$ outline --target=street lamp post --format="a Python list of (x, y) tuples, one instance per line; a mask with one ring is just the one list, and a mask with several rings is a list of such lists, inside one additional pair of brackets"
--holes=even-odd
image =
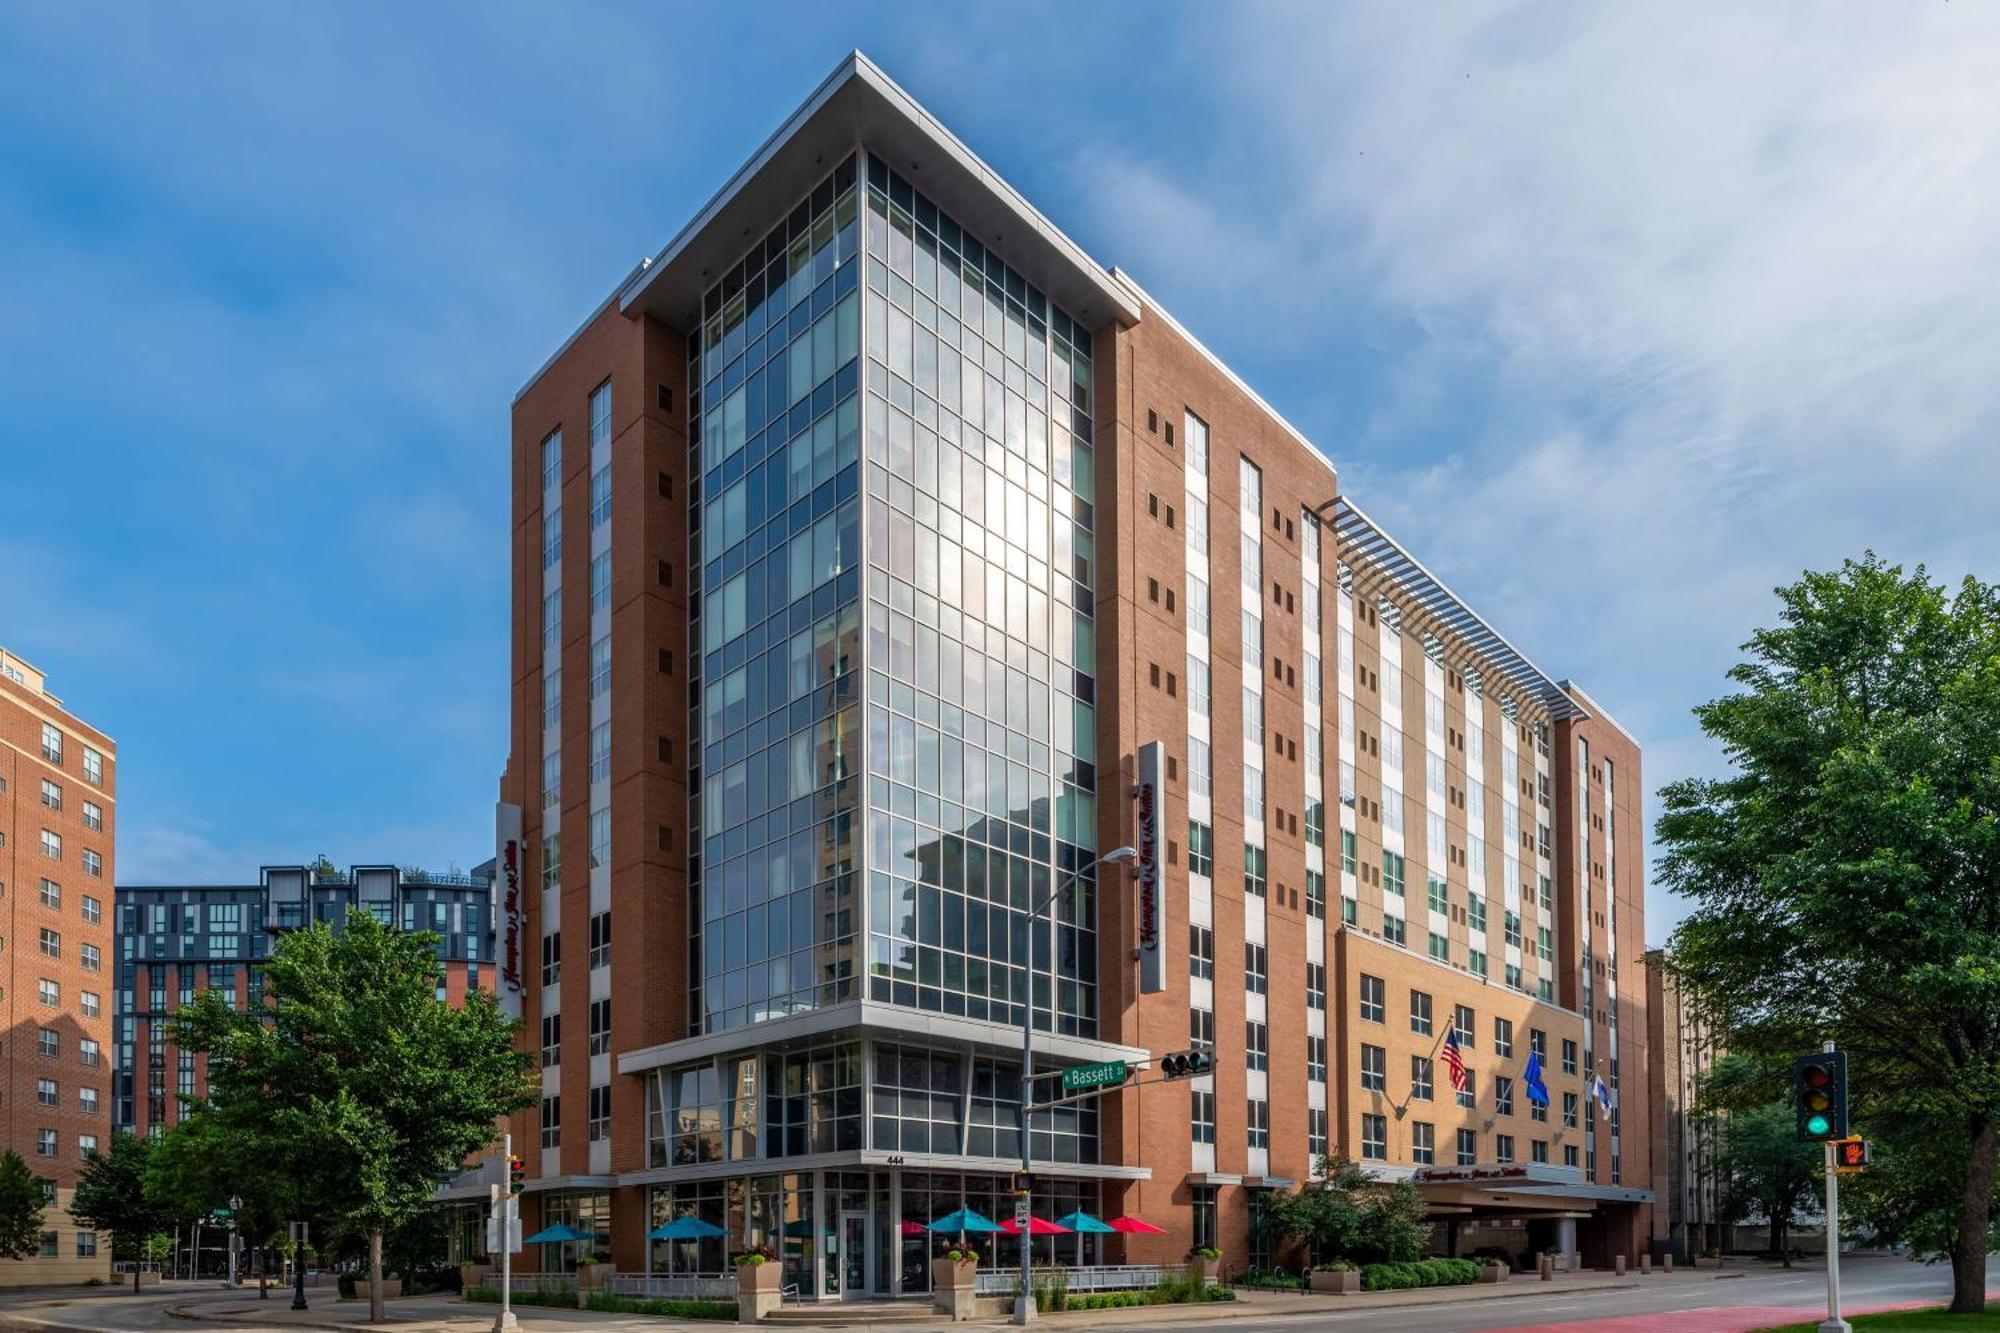
[(227, 1241), (228, 1249), (228, 1275), (226, 1284), (229, 1289), (239, 1288), (238, 1271), (238, 1217), (242, 1204), (240, 1196), (232, 1195), (229, 1202), (230, 1206), (229, 1228)]
[[(1060, 882), (1030, 908), (1028, 978), (1022, 1025), (1022, 1054), (1019, 1126), (1022, 1186), (1024, 1191), (1031, 1189), (1031, 1123), (1033, 1038), (1033, 949), (1036, 930), (1042, 915), (1074, 882), (1074, 875), (1065, 882)], [(1021, 1253), (1020, 1281), (1013, 1321), (1016, 1325), (1025, 1325), (1034, 1319), (1036, 1311), (1031, 1282), (1031, 1234), (1028, 1222), (1020, 1219), (1021, 1210), (1017, 1208)], [(1138, 853), (1132, 846), (1121, 846), (1100, 857), (1088, 868), (1134, 861)], [(1054, 944), (1052, 935), (1051, 961), (1053, 966)]]

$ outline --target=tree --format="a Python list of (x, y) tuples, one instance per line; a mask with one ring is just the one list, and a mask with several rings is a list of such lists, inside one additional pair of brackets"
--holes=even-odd
[(285, 1145), (259, 1141), (231, 1131), (210, 1108), (196, 1102), (185, 1109), (182, 1118), (158, 1141), (148, 1164), (145, 1189), (163, 1216), (177, 1218), (207, 1216), (237, 1199), (231, 1218), (246, 1247), (261, 1257), (258, 1266), (260, 1297), (267, 1298), (268, 1252), (290, 1219), (302, 1215), (296, 1179), (285, 1163), (290, 1159)]
[(1787, 1234), (1799, 1210), (1815, 1197), (1823, 1174), (1822, 1147), (1798, 1141), (1793, 1109), (1786, 1103), (1775, 1102), (1730, 1115), (1728, 1134), (1717, 1162), (1717, 1173), (1723, 1185), (1722, 1211), (1730, 1222), (1759, 1216), (1767, 1221), (1771, 1253), (1781, 1256), (1785, 1267), (1792, 1266)]
[(180, 1013), (175, 1036), (182, 1048), (210, 1055), (207, 1105), (221, 1131), (257, 1145), (282, 1145), (282, 1160), (299, 1171), (298, 1194), (333, 1216), (336, 1225), (368, 1237), (372, 1321), (382, 1321), (383, 1236), (431, 1203), (435, 1187), (493, 1141), (498, 1120), (532, 1102), (531, 1057), (513, 1045), (517, 1022), (500, 1013), (491, 996), (476, 991), (457, 1009), (437, 999), (436, 935), (399, 932), (364, 912), (352, 912), (338, 933), (322, 922), (284, 935), (265, 967), (265, 1009), (236, 1012), (210, 991)]
[(41, 1184), (18, 1153), (10, 1149), (0, 1156), (0, 1258), (25, 1259), (38, 1253), (40, 1248), (45, 1198)]
[(162, 1212), (145, 1185), (154, 1143), (122, 1131), (111, 1136), (108, 1151), (94, 1150), (87, 1154), (68, 1212), (80, 1227), (112, 1233), (112, 1255), (134, 1261), (133, 1278), (135, 1293), (140, 1287), (140, 1261), (146, 1257), (148, 1241), (162, 1228)]
[(1262, 1204), (1258, 1222), (1268, 1237), (1298, 1241), (1306, 1246), (1311, 1263), (1333, 1258), (1394, 1261), (1413, 1259), (1421, 1254), (1431, 1234), (1424, 1205), (1412, 1182), (1379, 1182), (1363, 1167), (1337, 1154), (1322, 1154), (1315, 1163), (1315, 1179), (1300, 1186), (1293, 1194), (1271, 1194)]
[(1941, 1138), (1928, 1158), (1934, 1167), (1956, 1162), (1954, 1215), (1940, 1249), (1953, 1262), (1953, 1312), (1982, 1311), (2000, 1124), (2000, 589), (1968, 578), (1953, 595), (1919, 569), (1909, 574), (1870, 555), (1779, 590), (1779, 625), (1756, 632), (1730, 678), (1740, 689), (1695, 710), (1703, 730), (1722, 745), (1733, 771), (1720, 779), (1686, 779), (1663, 790), (1660, 879), (1695, 905), (1674, 937), (1672, 953), (1689, 988), (1730, 1018), (1730, 1049), (1785, 1058), (1834, 1038), (1847, 1050), (1857, 1119), (1879, 1126), (1925, 1125)]

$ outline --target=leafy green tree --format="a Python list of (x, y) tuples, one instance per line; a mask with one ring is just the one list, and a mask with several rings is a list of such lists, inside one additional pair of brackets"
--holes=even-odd
[(285, 1145), (260, 1141), (231, 1131), (209, 1107), (196, 1103), (185, 1109), (182, 1119), (157, 1142), (148, 1164), (145, 1190), (165, 1216), (177, 1218), (206, 1216), (238, 1199), (233, 1219), (247, 1249), (258, 1257), (259, 1296), (267, 1299), (268, 1255), (271, 1246), (285, 1233), (288, 1220), (302, 1215), (298, 1179), (289, 1168), (290, 1157)]
[(1814, 1200), (1823, 1175), (1823, 1150), (1819, 1145), (1798, 1142), (1794, 1112), (1788, 1103), (1776, 1102), (1732, 1114), (1716, 1166), (1723, 1185), (1722, 1211), (1731, 1222), (1758, 1217), (1767, 1222), (1771, 1253), (1782, 1256), (1784, 1267), (1792, 1266), (1787, 1234), (1800, 1210)]
[(1938, 1249), (1953, 1262), (1954, 1312), (1982, 1311), (2000, 1127), (2000, 590), (1969, 578), (1954, 592), (1871, 555), (1779, 590), (1779, 624), (1755, 633), (1730, 677), (1739, 690), (1695, 710), (1705, 732), (1721, 744), (1734, 771), (1722, 778), (1677, 781), (1663, 791), (1660, 879), (1695, 905), (1672, 941), (1676, 965), (1692, 990), (1730, 1018), (1730, 1049), (1784, 1058), (1835, 1038), (1848, 1053), (1855, 1109), (1870, 1126), (1925, 1125), (1938, 1136), (1930, 1166), (1956, 1163), (1954, 1215)]
[(284, 1145), (285, 1159), (300, 1169), (299, 1195), (369, 1240), (370, 1319), (382, 1321), (383, 1235), (430, 1205), (435, 1187), (493, 1141), (498, 1119), (531, 1103), (530, 1056), (513, 1044), (517, 1025), (484, 993), (470, 994), (461, 1009), (437, 1000), (436, 935), (398, 931), (363, 912), (353, 912), (337, 933), (322, 922), (284, 935), (266, 966), (265, 1007), (262, 1012), (237, 1012), (209, 991), (180, 1013), (175, 1036), (182, 1048), (210, 1055), (208, 1106), (220, 1131), (254, 1145)]
[(1334, 1258), (1401, 1261), (1419, 1257), (1429, 1240), (1430, 1230), (1421, 1198), (1410, 1181), (1387, 1183), (1376, 1180), (1367, 1169), (1339, 1155), (1325, 1154), (1316, 1159), (1315, 1177), (1290, 1194), (1273, 1194), (1262, 1202), (1258, 1223), (1269, 1238), (1302, 1243), (1314, 1264)]
[(0, 1258), (26, 1259), (39, 1252), (45, 1205), (45, 1199), (41, 1184), (18, 1153), (10, 1149), (0, 1156)]
[(134, 1261), (133, 1280), (135, 1293), (140, 1287), (139, 1261), (146, 1257), (148, 1242), (163, 1228), (165, 1216), (156, 1198), (147, 1191), (147, 1173), (154, 1146), (153, 1142), (124, 1132), (112, 1134), (107, 1150), (94, 1150), (87, 1154), (68, 1212), (80, 1227), (112, 1233), (112, 1256)]

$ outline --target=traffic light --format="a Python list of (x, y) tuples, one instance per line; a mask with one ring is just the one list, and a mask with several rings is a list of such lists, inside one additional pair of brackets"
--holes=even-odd
[(1872, 1161), (1872, 1145), (1858, 1136), (1850, 1136), (1833, 1143), (1836, 1170), (1844, 1174), (1858, 1172)]
[(1213, 1072), (1215, 1068), (1215, 1058), (1212, 1052), (1198, 1048), (1168, 1054), (1160, 1059), (1160, 1067), (1166, 1078), (1171, 1079), (1199, 1076)]
[(521, 1156), (513, 1155), (508, 1158), (509, 1192), (513, 1195), (518, 1195), (523, 1192), (525, 1181), (525, 1166)]
[(1838, 1051), (1826, 1051), (1800, 1056), (1794, 1061), (1794, 1093), (1798, 1139), (1802, 1142), (1824, 1142), (1846, 1138), (1848, 1132), (1848, 1117), (1845, 1055)]

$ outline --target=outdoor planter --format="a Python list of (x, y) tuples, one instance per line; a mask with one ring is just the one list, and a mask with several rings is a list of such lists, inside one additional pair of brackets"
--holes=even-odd
[(493, 1264), (468, 1263), (460, 1265), (461, 1291), (489, 1284), (490, 1279), (498, 1271)]
[(1309, 1275), (1309, 1291), (1321, 1294), (1354, 1294), (1360, 1291), (1361, 1276), (1359, 1270), (1315, 1270)]
[(1694, 1267), (1699, 1270), (1713, 1270), (1722, 1268), (1722, 1258), (1719, 1254), (1711, 1256), (1698, 1256), (1693, 1261)]
[[(596, 1263), (585, 1265), (580, 1265), (577, 1270), (578, 1284), (580, 1290), (602, 1290), (607, 1288), (613, 1275), (615, 1266), (608, 1263)], [(761, 1267), (772, 1267), (768, 1264)]]
[[(385, 1300), (400, 1297), (403, 1291), (403, 1281), (399, 1278), (384, 1278), (382, 1295)], [(354, 1285), (355, 1299), (362, 1302), (371, 1301), (372, 1285), (368, 1280), (357, 1280)]]
[(1507, 1266), (1499, 1264), (1489, 1264), (1481, 1267), (1478, 1280), (1482, 1284), (1502, 1283), (1508, 1280), (1510, 1276), (1510, 1270)]
[(737, 1269), (739, 1322), (759, 1322), (778, 1309), (782, 1299), (782, 1265), (773, 1259), (759, 1264), (738, 1264)]
[(934, 1308), (955, 1323), (974, 1319), (976, 1261), (955, 1261), (947, 1257), (934, 1258), (931, 1266)]
[(1191, 1277), (1198, 1279), (1203, 1285), (1213, 1285), (1221, 1283), (1222, 1262), (1220, 1258), (1208, 1258), (1197, 1255), (1189, 1260), (1188, 1270)]

